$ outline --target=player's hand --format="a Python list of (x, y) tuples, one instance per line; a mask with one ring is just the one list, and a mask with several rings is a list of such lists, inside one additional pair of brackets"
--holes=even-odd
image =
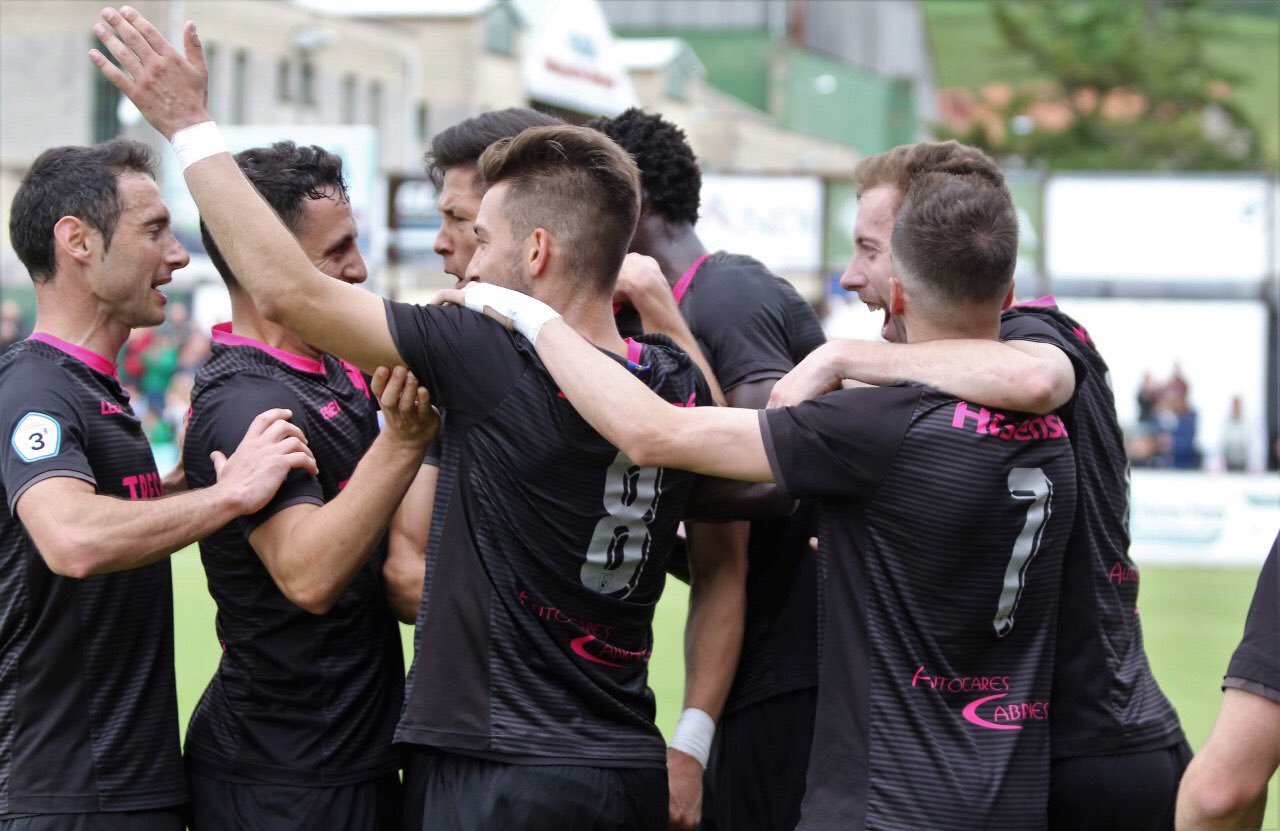
[(441, 290), (429, 301), (428, 305), (463, 305), (465, 298), (465, 288), (458, 288), (454, 288)]
[(279, 489), (290, 469), (301, 469), (313, 475), (318, 472), (316, 461), (301, 430), (288, 420), (292, 415), (291, 410), (278, 408), (263, 412), (254, 419), (234, 453), (228, 458), (216, 450), (211, 455), (218, 482), (215, 486), (228, 492), (241, 514), (254, 513), (266, 505)]
[(669, 828), (673, 831), (690, 831), (701, 823), (701, 815), (703, 791), (703, 769), (696, 759), (674, 748), (667, 748), (667, 759), (669, 782)]
[(828, 357), (830, 342), (814, 350), (788, 373), (776, 382), (772, 389), (767, 408), (792, 406), (817, 397), (833, 390), (840, 388), (842, 379), (831, 367)]
[(646, 303), (666, 299), (674, 303), (669, 285), (657, 262), (654, 258), (632, 252), (626, 255), (619, 272), (613, 299), (614, 303), (626, 303), (639, 307)]
[(149, 123), (167, 139), (183, 128), (211, 120), (207, 108), (207, 68), (194, 23), (188, 20), (183, 29), (184, 55), (180, 55), (150, 22), (127, 4), (118, 10), (107, 8), (102, 11), (103, 23), (94, 24), (93, 32), (121, 65), (116, 67), (98, 50), (90, 50), (90, 60), (115, 87), (133, 102)]
[(424, 449), (436, 438), (440, 424), (439, 416), (431, 406), (429, 392), (418, 384), (416, 377), (405, 367), (397, 366), (392, 369), (380, 365), (373, 375), (371, 387), (383, 413), (387, 437), (408, 447)]

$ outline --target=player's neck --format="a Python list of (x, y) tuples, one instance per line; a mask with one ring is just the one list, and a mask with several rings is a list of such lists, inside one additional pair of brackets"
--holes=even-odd
[(579, 294), (553, 305), (561, 314), (565, 322), (583, 337), (593, 344), (612, 353), (625, 357), (627, 353), (626, 343), (618, 331), (613, 311), (611, 298), (598, 296), (585, 296)]
[(258, 313), (256, 308), (246, 296), (233, 297), (232, 306), (232, 331), (236, 335), (254, 340), (281, 351), (319, 361), (321, 353), (299, 338), (289, 330), (277, 324), (272, 323)]
[(908, 317), (903, 321), (907, 342), (916, 343), (928, 341), (962, 339), (991, 340), (999, 340), (999, 319), (987, 320), (976, 320), (969, 318), (967, 323), (965, 315), (957, 314), (952, 318), (939, 323), (917, 316)]
[(651, 214), (646, 214), (642, 219), (633, 242), (632, 250), (643, 255), (653, 257), (658, 263), (669, 284), (673, 287), (698, 258), (707, 253), (707, 249), (699, 239), (693, 226), (686, 224), (673, 224)]
[(37, 286), (37, 316), (32, 333), (44, 333), (70, 344), (88, 350), (113, 362), (129, 336), (131, 329), (113, 320), (90, 299), (75, 297), (67, 297), (64, 293)]

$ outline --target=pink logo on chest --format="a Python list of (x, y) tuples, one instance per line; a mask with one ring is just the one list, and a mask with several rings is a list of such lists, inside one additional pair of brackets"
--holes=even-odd
[(325, 420), (329, 420), (340, 414), (341, 410), (339, 403), (334, 399), (322, 407), (319, 412)]
[(123, 414), (123, 409), (121, 405), (117, 403), (104, 400), (100, 401), (100, 415)]

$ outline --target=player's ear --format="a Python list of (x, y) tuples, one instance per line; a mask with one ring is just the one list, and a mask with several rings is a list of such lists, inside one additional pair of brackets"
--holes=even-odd
[(84, 266), (90, 264), (93, 258), (93, 248), (101, 236), (80, 218), (72, 216), (64, 216), (54, 225), (55, 253), (55, 266), (59, 256), (68, 257)]
[(907, 301), (905, 289), (896, 276), (890, 277), (890, 287), (889, 308), (890, 314), (896, 317), (900, 317), (904, 314)]
[(1011, 281), (1009, 289), (1003, 302), (1001, 307), (1001, 311), (1007, 310), (1009, 308), (1014, 304), (1015, 298), (1015, 284)]
[(530, 276), (535, 277), (543, 276), (550, 264), (552, 250), (552, 238), (550, 232), (540, 227), (534, 230), (527, 239), (526, 258)]

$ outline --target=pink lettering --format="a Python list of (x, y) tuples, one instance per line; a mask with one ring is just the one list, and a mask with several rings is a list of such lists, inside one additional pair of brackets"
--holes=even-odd
[(340, 414), (341, 410), (339, 403), (335, 400), (331, 400), (330, 402), (322, 407), (319, 412), (325, 420), (329, 420)]
[(123, 414), (123, 409), (121, 405), (117, 403), (104, 400), (100, 402), (102, 415)]
[(1132, 565), (1127, 565), (1117, 562), (1112, 568), (1109, 573), (1109, 577), (1110, 581), (1118, 585), (1122, 585), (1126, 582), (1133, 582), (1139, 580), (1139, 571), (1137, 567)]
[(122, 485), (128, 489), (130, 500), (136, 500), (156, 498), (163, 495), (162, 484), (158, 473), (153, 472), (125, 477), (122, 481)]
[(962, 401), (958, 403), (954, 411), (952, 424), (953, 428), (964, 429), (966, 420), (971, 417), (976, 420), (976, 430), (981, 433), (986, 430), (990, 417), (989, 411), (980, 407), (976, 413), (970, 410), (968, 404)]

